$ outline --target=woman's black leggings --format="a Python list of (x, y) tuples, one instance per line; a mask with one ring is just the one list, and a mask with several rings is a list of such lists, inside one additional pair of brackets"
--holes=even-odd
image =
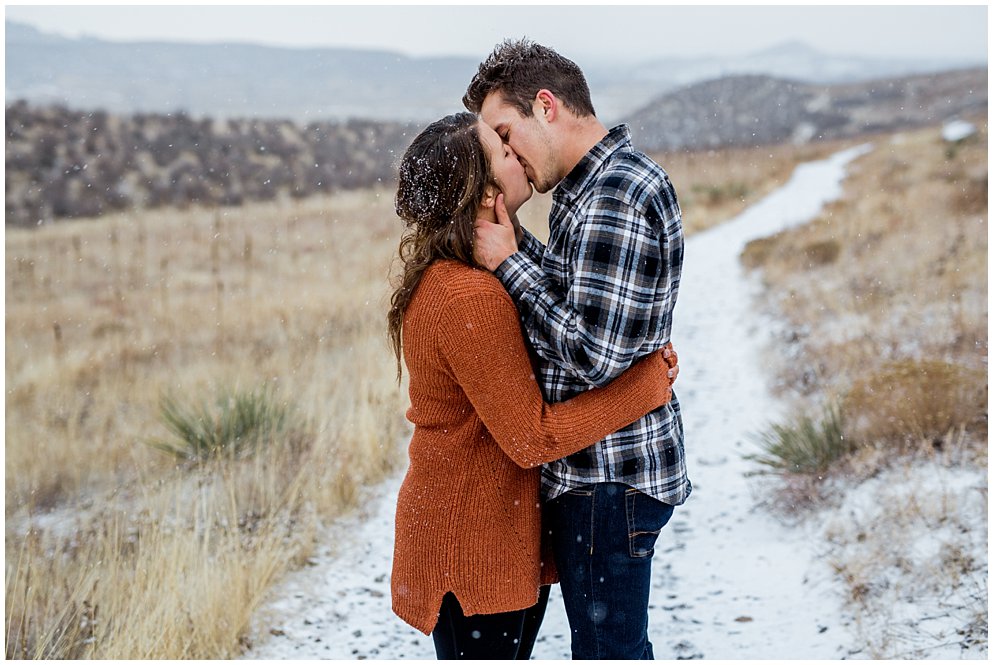
[(450, 592), (444, 596), (438, 622), (432, 634), (438, 659), (494, 659), (509, 660), (514, 659), (529, 660), (547, 605), (549, 586), (544, 586), (540, 588), (539, 600), (535, 605), (526, 609), (495, 614), (479, 614), (466, 617), (456, 597)]

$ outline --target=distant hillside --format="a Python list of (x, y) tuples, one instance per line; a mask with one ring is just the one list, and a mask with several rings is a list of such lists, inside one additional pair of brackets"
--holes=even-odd
[(123, 116), (55, 107), (35, 108), (23, 102), (6, 107), (6, 183), (5, 224), (31, 226), (60, 219), (95, 216), (119, 209), (197, 204), (235, 205), (284, 197), (302, 198), (317, 193), (393, 182), (395, 163), (412, 138), (410, 125), (356, 120), (335, 123), (316, 122), (301, 126), (288, 121), (238, 120), (198, 120), (184, 114)]
[[(324, 48), (294, 49), (243, 44), (123, 43), (90, 38), (70, 39), (45, 33), (26, 25), (6, 21), (6, 103), (23, 100), (36, 104), (61, 104), (72, 108), (120, 113), (166, 113), (182, 111), (196, 117), (244, 117), (285, 118), (300, 122), (353, 118), (426, 122), (461, 109), (461, 98), (479, 63), (475, 57), (413, 58), (392, 52)], [(734, 75), (758, 74), (825, 84), (945, 70), (979, 64), (922, 57), (911, 60), (887, 60), (829, 55), (794, 42), (748, 55), (698, 58), (672, 58), (644, 61), (631, 57), (629, 62), (607, 65), (570, 54), (585, 71), (599, 116), (609, 124), (667, 91), (704, 80)], [(481, 44), (480, 59), (493, 45)]]
[(986, 63), (959, 59), (947, 59), (928, 57), (926, 48), (921, 48), (921, 56), (914, 58), (873, 58), (861, 56), (828, 55), (799, 42), (789, 42), (738, 57), (718, 56), (686, 58), (671, 57), (636, 64), (628, 69), (627, 77), (664, 81), (670, 89), (708, 80), (736, 76), (761, 74), (779, 78), (822, 84), (850, 83), (975, 67)]
[(861, 83), (825, 86), (761, 76), (739, 76), (704, 82), (664, 94), (624, 120), (631, 125), (636, 145), (647, 151), (745, 146), (786, 142), (804, 143), (814, 140), (847, 138), (869, 133), (934, 124), (959, 115), (986, 111), (988, 100), (987, 68), (979, 68)]
[(89, 38), (69, 39), (43, 33), (28, 26), (6, 22), (6, 102), (21, 100), (120, 113), (144, 112), (161, 113), (182, 111), (193, 116), (286, 118), (301, 122), (350, 118), (392, 120), (432, 120), (462, 108), (461, 97), (479, 63), (473, 58), (412, 58), (393, 52), (340, 49), (291, 49), (242, 44), (186, 44), (151, 42), (118, 43)]
[[(229, 205), (281, 197), (304, 197), (315, 193), (394, 182), (396, 162), (422, 124), (362, 120), (298, 123), (288, 120), (236, 119), (197, 119), (185, 113), (122, 115), (16, 102), (6, 107), (6, 224), (33, 225), (59, 219), (98, 215), (111, 210), (197, 203)], [(731, 77), (690, 86), (665, 95), (629, 118), (636, 145), (650, 152), (684, 149), (702, 149), (844, 138), (938, 123), (957, 115), (985, 112), (987, 105), (987, 71), (977, 69), (859, 84), (817, 86), (761, 76)]]

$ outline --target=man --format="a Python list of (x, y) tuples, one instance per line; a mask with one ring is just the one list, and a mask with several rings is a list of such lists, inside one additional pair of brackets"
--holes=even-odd
[[(610, 381), (639, 358), (668, 344), (683, 255), (681, 215), (673, 187), (662, 167), (632, 147), (628, 128), (622, 125), (608, 131), (596, 117), (585, 78), (576, 64), (550, 49), (525, 40), (507, 40), (481, 64), (462, 101), (468, 109), (481, 115), (518, 157), (537, 192), (554, 189), (547, 248), (526, 231), (516, 231), (501, 205), (498, 224), (477, 222), (475, 258), (500, 279), (518, 307), (524, 327), (538, 356), (536, 373), (549, 401), (562, 401)], [(572, 654), (575, 659), (650, 659), (654, 657), (647, 631), (651, 562), (658, 533), (691, 492), (684, 461), (682, 420), (676, 395), (670, 403), (586, 450), (543, 467), (544, 525), (550, 536), (572, 635)]]

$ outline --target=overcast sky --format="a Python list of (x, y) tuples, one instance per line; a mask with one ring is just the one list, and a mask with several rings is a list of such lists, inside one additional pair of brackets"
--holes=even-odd
[(355, 47), (393, 50), (409, 55), (464, 55), (483, 58), (502, 38), (527, 36), (576, 59), (649, 59), (654, 56), (742, 55), (788, 41), (802, 41), (824, 52), (841, 55), (952, 57), (987, 61), (988, 8), (984, 5), (958, 6), (677, 6), (655, 5), (622, 6), (572, 5), (541, 6), (508, 4), (499, 6), (465, 5), (429, 6), (365, 6), (321, 5), (282, 7), (250, 5), (209, 6), (49, 6), (5, 5), (7, 18), (67, 36), (87, 35), (111, 40), (236, 41), (278, 46)]

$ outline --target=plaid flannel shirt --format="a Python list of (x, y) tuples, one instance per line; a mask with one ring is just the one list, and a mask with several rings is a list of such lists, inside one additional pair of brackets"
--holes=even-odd
[[(548, 402), (562, 402), (584, 391), (610, 382), (638, 359), (664, 346), (669, 340), (683, 257), (683, 238), (680, 208), (668, 176), (658, 164), (632, 147), (628, 126), (620, 125), (593, 147), (554, 191), (549, 223), (550, 234), (547, 247), (526, 231), (518, 252), (507, 259), (495, 272), (515, 302), (536, 355), (536, 375)], [(684, 462), (683, 431), (679, 402), (674, 393), (671, 402), (587, 449), (542, 467), (542, 487), (546, 500), (585, 485), (600, 482), (621, 482), (674, 506), (684, 502), (691, 490)]]

